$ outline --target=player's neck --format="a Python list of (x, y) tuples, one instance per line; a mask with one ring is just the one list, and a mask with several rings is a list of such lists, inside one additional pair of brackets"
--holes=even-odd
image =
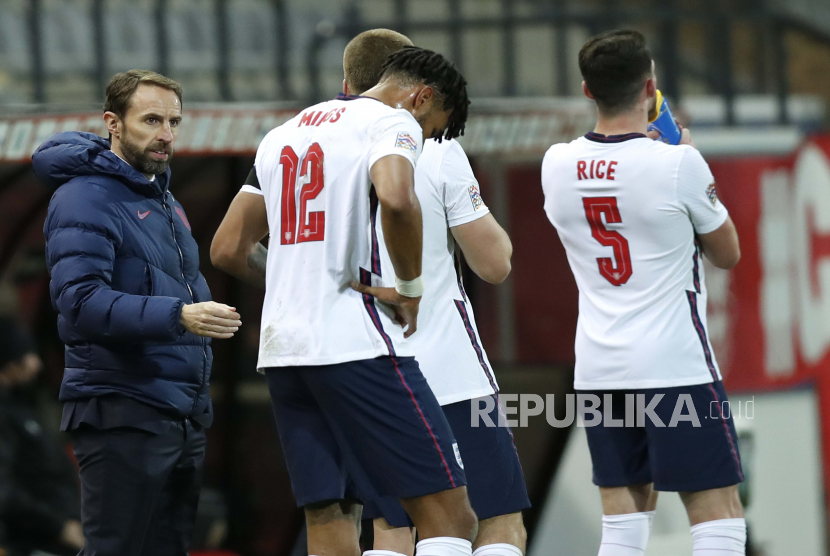
[(634, 110), (610, 117), (604, 116), (600, 113), (594, 132), (600, 134), (607, 136), (616, 135), (623, 135), (633, 133), (639, 133), (646, 134), (648, 126), (648, 118), (646, 110)]
[(412, 88), (404, 88), (392, 80), (386, 80), (361, 94), (360, 96), (372, 98), (377, 100), (391, 107), (399, 109), (406, 109), (413, 94)]

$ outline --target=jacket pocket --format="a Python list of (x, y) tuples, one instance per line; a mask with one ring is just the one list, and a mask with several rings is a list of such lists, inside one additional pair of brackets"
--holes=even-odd
[(111, 286), (113, 290), (133, 295), (152, 295), (152, 287), (153, 289), (151, 266), (147, 261), (135, 257), (131, 257), (117, 258), (113, 267), (112, 282)]

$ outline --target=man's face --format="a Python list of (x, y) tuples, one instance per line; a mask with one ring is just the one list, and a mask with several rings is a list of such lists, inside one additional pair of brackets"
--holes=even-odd
[(0, 382), (9, 387), (23, 386), (31, 382), (39, 373), (42, 369), (42, 362), (39, 356), (34, 353), (28, 353), (18, 360), (7, 364), (0, 372)]
[(126, 161), (143, 174), (161, 174), (166, 171), (173, 156), (175, 142), (181, 117), (181, 104), (175, 92), (155, 85), (140, 84), (131, 98), (128, 108), (120, 126), (120, 137), (113, 136), (113, 145), (117, 144)]
[(451, 110), (443, 110), (439, 103), (432, 99), (413, 114), (423, 130), (423, 140), (436, 139), (444, 135), (452, 112)]

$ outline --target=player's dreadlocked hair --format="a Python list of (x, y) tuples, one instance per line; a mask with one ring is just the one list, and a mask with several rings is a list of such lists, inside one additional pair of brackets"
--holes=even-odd
[(436, 93), (436, 101), (441, 101), (443, 110), (452, 110), (443, 138), (452, 139), (463, 135), (468, 115), (469, 100), (466, 89), (466, 80), (453, 63), (434, 51), (412, 46), (408, 46), (390, 55), (383, 65), (381, 79), (394, 75), (407, 80), (418, 81), (434, 88)]

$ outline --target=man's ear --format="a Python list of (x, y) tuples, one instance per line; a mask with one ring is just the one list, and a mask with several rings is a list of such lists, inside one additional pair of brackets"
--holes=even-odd
[(343, 93), (347, 96), (351, 95), (350, 94), (348, 85), (346, 79), (343, 79), (342, 86)]
[(656, 94), (657, 87), (656, 83), (656, 79), (653, 77), (647, 80), (645, 84), (646, 98), (653, 98)]
[(587, 87), (586, 83), (583, 80), (582, 84), (582, 88), (584, 95), (588, 98), (592, 100), (594, 100), (593, 96)]
[(431, 101), (434, 97), (434, 89), (430, 86), (424, 85), (416, 94), (413, 99), (413, 109), (417, 110), (421, 108), (426, 104)]
[(121, 121), (119, 117), (113, 112), (108, 111), (104, 113), (104, 119), (107, 130), (111, 136), (120, 139), (121, 131)]

